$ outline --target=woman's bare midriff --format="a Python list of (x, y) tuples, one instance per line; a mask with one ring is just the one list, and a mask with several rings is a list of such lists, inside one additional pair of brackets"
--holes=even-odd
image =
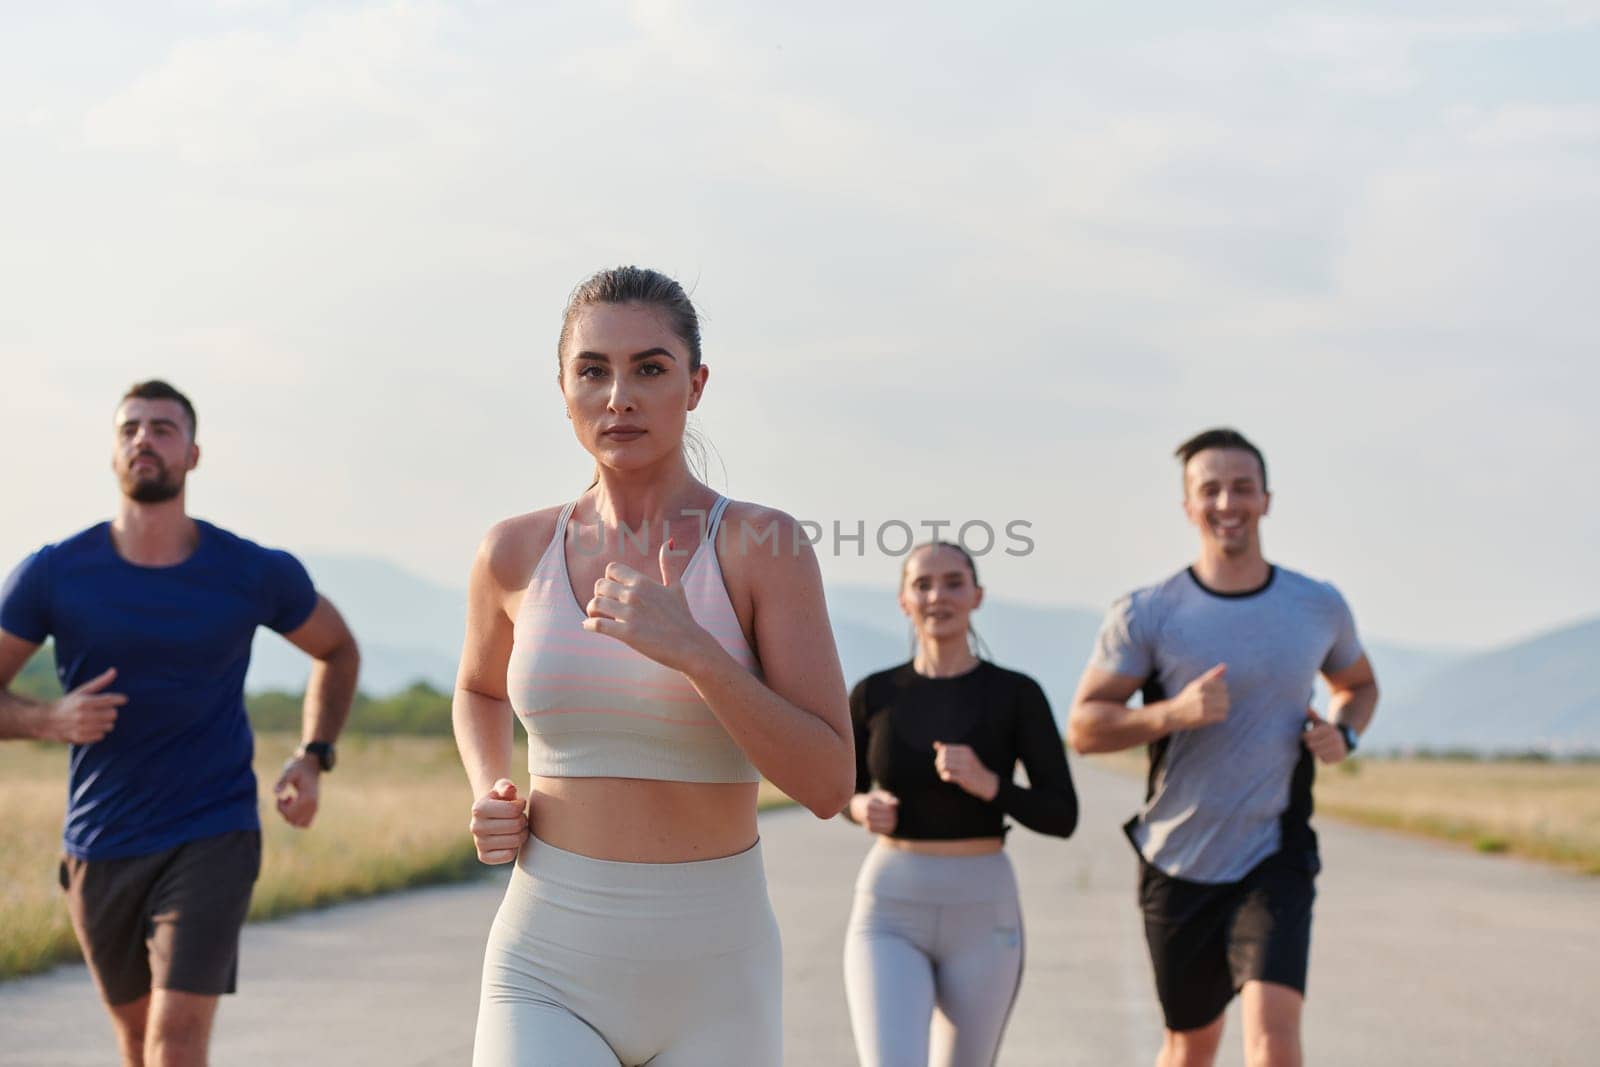
[(531, 782), (530, 827), (533, 836), (558, 848), (596, 859), (646, 863), (677, 863), (721, 858), (744, 852), (757, 842), (756, 803), (758, 785), (751, 783), (709, 784), (618, 778), (568, 778), (534, 777)]
[(1001, 851), (1003, 847), (1003, 838), (979, 838), (944, 840), (921, 840), (903, 839), (880, 835), (878, 839), (879, 846), (918, 854), (940, 856), (969, 856), (989, 854)]

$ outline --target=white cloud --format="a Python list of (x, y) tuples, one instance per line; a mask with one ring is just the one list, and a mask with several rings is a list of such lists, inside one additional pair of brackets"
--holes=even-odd
[(1485, 110), (1478, 109), (1459, 112), (1454, 116), (1465, 141), (1472, 145), (1492, 151), (1570, 148), (1600, 154), (1600, 106), (1548, 106), (1513, 104)]
[(352, 10), (316, 11), (291, 22), (279, 31), (248, 29), (177, 41), (160, 64), (87, 114), (84, 131), (88, 145), (104, 149), (167, 150), (189, 164), (299, 167), (362, 152), (393, 130), (433, 150), (447, 146), (460, 129), (442, 100), (427, 91), (431, 80), (460, 68), (438, 41), (452, 17), (448, 7), (432, 3), (398, 2)]
[[(582, 472), (548, 379), (560, 298), (581, 274), (607, 262), (646, 261), (699, 281), (715, 382), (705, 413), (736, 493), (834, 515), (932, 500), (945, 510), (1022, 508), (1050, 530), (1138, 527), (1105, 541), (1062, 532), (1031, 570), (995, 574), (1001, 595), (1098, 602), (1188, 547), (1169, 500), (1167, 449), (1202, 420), (1240, 421), (1268, 441), (1285, 474), (1284, 542), (1364, 589), (1379, 632), (1472, 639), (1469, 614), (1428, 607), (1510, 530), (1496, 515), (1548, 515), (1553, 539), (1594, 522), (1582, 501), (1515, 497), (1418, 501), (1391, 487), (1381, 448), (1407, 456), (1406, 480), (1455, 485), (1449, 442), (1491, 419), (1550, 449), (1550, 477), (1583, 478), (1571, 460), (1600, 446), (1577, 412), (1585, 381), (1555, 363), (1596, 336), (1584, 250), (1597, 247), (1595, 114), (1544, 95), (1497, 43), (1583, 15), (1575, 8), (1460, 15), (1285, 14), (1235, 31), (1138, 31), (1117, 15), (932, 7), (916, 26), (875, 8), (777, 13), (727, 4), (649, 3), (615, 7), (382, 3), (350, 10), (248, 10), (219, 33), (171, 36), (82, 122), (89, 151), (0, 151), (18, 184), (0, 254), (0, 344), (62, 367), (60, 402), (103, 408), (137, 366), (169, 366), (212, 412), (210, 501), (283, 542), (354, 548), (381, 543), (423, 570), (457, 581), (466, 544), (496, 515), (570, 492)], [(1558, 583), (1509, 567), (1482, 580), (1529, 627), (1579, 603), (1584, 555)], [(1468, 42), (1503, 61), (1499, 88), (1435, 65), (1437, 43)], [(258, 491), (286, 472), (336, 509), (310, 517)], [(433, 505), (394, 533), (393, 504), (421, 492)], [(1371, 498), (1386, 519), (1354, 532), (1350, 500)], [(1531, 367), (1562, 388), (1536, 405), (1520, 372)], [(81, 113), (68, 93), (36, 101), (60, 123)], [(839, 560), (835, 577), (874, 581), (873, 561)], [(57, 472), (16, 488), (23, 497), (50, 498)], [(1416, 564), (1407, 589), (1384, 582), (1399, 560)], [(1470, 530), (1453, 530), (1455, 507), (1483, 512)]]
[(1333, 91), (1362, 95), (1393, 96), (1415, 88), (1420, 78), (1419, 48), (1442, 42), (1503, 37), (1557, 17), (1528, 9), (1515, 16), (1504, 14), (1476, 16), (1458, 14), (1429, 18), (1421, 15), (1365, 12), (1349, 9), (1326, 12), (1283, 10), (1262, 21), (1224, 29), (1186, 31), (1154, 38), (1136, 52), (1169, 72), (1204, 81), (1243, 84), (1267, 70), (1295, 80), (1314, 79)]

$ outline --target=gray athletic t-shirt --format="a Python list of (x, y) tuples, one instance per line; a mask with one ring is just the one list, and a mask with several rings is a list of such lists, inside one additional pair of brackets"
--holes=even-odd
[[(1135, 678), (1146, 685), (1146, 700), (1171, 698), (1217, 663), (1225, 663), (1230, 709), (1223, 723), (1174, 732), (1153, 746), (1149, 798), (1127, 828), (1131, 839), (1147, 862), (1169, 875), (1203, 883), (1236, 881), (1283, 845), (1283, 819), (1291, 807), (1291, 784), (1303, 755), (1302, 735), (1316, 675), (1347, 669), (1363, 655), (1350, 609), (1333, 586), (1275, 566), (1265, 587), (1242, 595), (1208, 591), (1187, 568), (1159, 584), (1135, 591), (1114, 603), (1101, 629), (1090, 663), (1093, 668)], [(1297, 804), (1309, 812), (1309, 766), (1297, 784), (1307, 793)]]

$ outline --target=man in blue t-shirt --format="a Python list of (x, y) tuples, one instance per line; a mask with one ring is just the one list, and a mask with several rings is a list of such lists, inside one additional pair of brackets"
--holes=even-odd
[[(1214, 1062), (1228, 1002), (1241, 993), (1247, 1058), (1251, 1064), (1298, 1067), (1315, 876), (1319, 868), (1316, 838), (1309, 823), (1314, 762), (1337, 763), (1352, 751), (1375, 711), (1378, 689), (1346, 603), (1334, 587), (1266, 561), (1257, 529), (1269, 506), (1264, 458), (1255, 446), (1233, 429), (1200, 433), (1176, 450), (1184, 469), (1184, 510), (1201, 537), (1195, 564), (1117, 601), (1105, 620), (1069, 717), (1069, 740), (1079, 753), (1104, 752), (1149, 744), (1150, 770), (1146, 802), (1125, 828), (1140, 857), (1139, 903), (1167, 1032), (1157, 1067), (1207, 1067)], [(1328, 681), (1333, 697), (1326, 721), (1308, 706), (1318, 674)], [(1142, 707), (1126, 705), (1142, 689)]]
[[(279, 812), (293, 827), (308, 827), (317, 811), (319, 774), (333, 768), (334, 747), (355, 693), (360, 654), (335, 607), (317, 594), (303, 566), (287, 552), (269, 550), (186, 514), (185, 479), (198, 463), (194, 410), (187, 398), (163, 381), (134, 385), (116, 409), (113, 466), (122, 492), (115, 518), (38, 550), (15, 569), (0, 592), (0, 737), (70, 742), (69, 793), (60, 876), (78, 940), (112, 1017), (125, 1064), (204, 1064), (218, 996), (235, 989), (239, 935), (261, 859), (252, 738), (242, 696), (254, 632), (263, 624), (282, 634), (315, 660), (304, 701), (303, 743), (274, 786)], [(47, 703), (25, 699), (6, 688), (46, 638), (52, 638), (63, 697)]]

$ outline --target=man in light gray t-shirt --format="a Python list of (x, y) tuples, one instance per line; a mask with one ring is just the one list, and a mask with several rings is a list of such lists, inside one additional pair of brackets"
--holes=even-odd
[(1334, 587), (1281, 567), (1270, 567), (1262, 588), (1226, 593), (1208, 588), (1191, 568), (1116, 601), (1104, 623), (1090, 663), (1095, 670), (1140, 680), (1147, 705), (1181, 692), (1220, 664), (1230, 701), (1226, 718), (1204, 728), (1176, 731), (1159, 740), (1147, 801), (1126, 829), (1145, 861), (1168, 875), (1202, 883), (1234, 882), (1281, 848), (1292, 849), (1310, 867), (1316, 863), (1314, 838), (1308, 838), (1309, 796), (1291, 797), (1291, 783), (1307, 791), (1311, 782), (1293, 782), (1295, 768), (1309, 755), (1301, 743), (1317, 674), (1336, 674), (1353, 666), (1363, 655), (1349, 608)]
[[(1081, 753), (1149, 746), (1150, 768), (1146, 802), (1125, 827), (1140, 857), (1139, 899), (1166, 1031), (1160, 1067), (1206, 1067), (1214, 1061), (1228, 1001), (1243, 994), (1246, 1049), (1265, 1051), (1268, 1064), (1297, 1065), (1318, 857), (1310, 820), (1315, 762), (1336, 763), (1352, 751), (1376, 708), (1377, 688), (1348, 607), (1333, 586), (1266, 561), (1258, 528), (1270, 505), (1264, 458), (1237, 430), (1217, 429), (1199, 434), (1176, 450), (1184, 469), (1184, 511), (1200, 535), (1200, 554), (1192, 566), (1117, 600), (1106, 618), (1070, 713), (1069, 741)], [(1309, 707), (1319, 673), (1333, 692), (1327, 721)], [(1142, 691), (1141, 706), (1127, 703)]]

